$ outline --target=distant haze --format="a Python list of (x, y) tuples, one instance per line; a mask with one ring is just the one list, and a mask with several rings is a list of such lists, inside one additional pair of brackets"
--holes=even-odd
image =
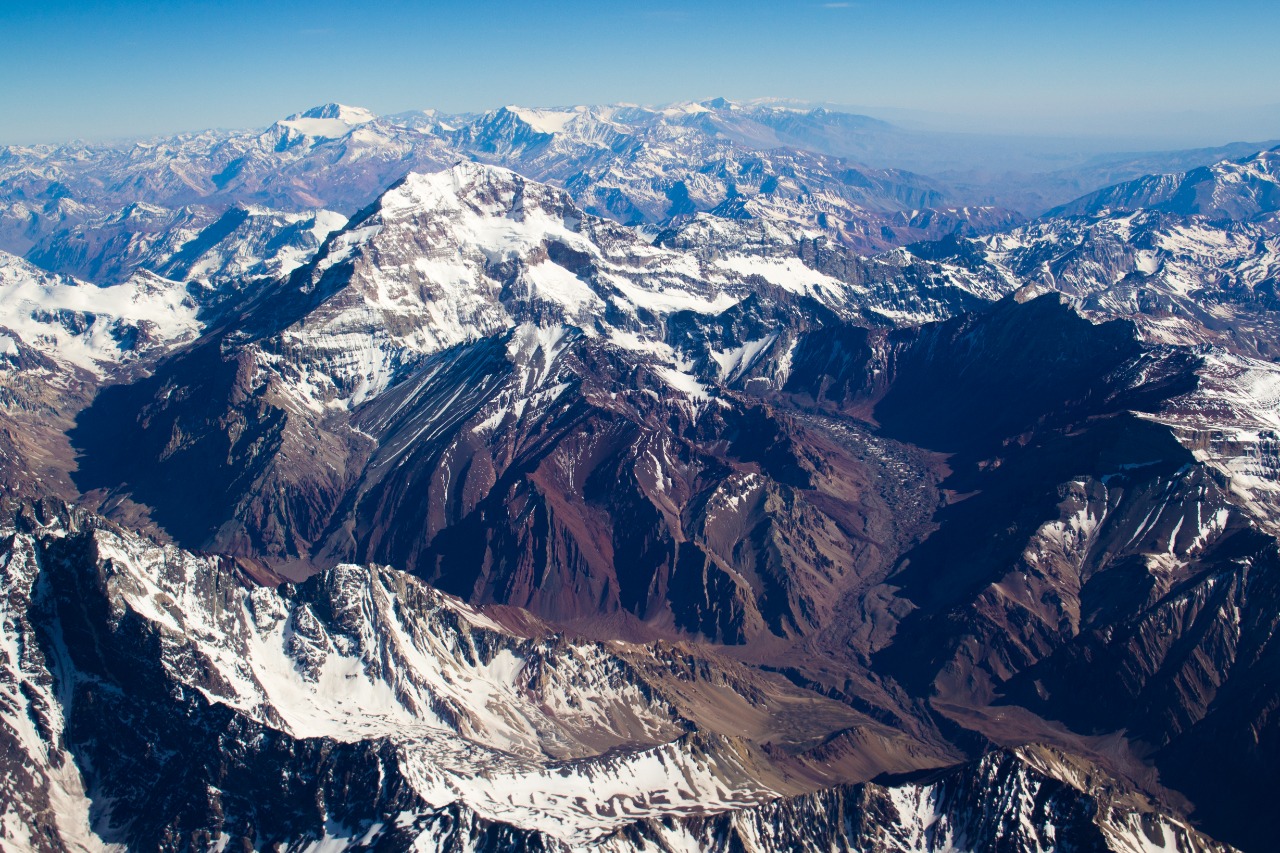
[(1140, 147), (1181, 147), (1280, 137), (1280, 51), (1275, 50), (1274, 4), (1257, 0), (1226, 0), (1211, 7), (1187, 2), (994, 2), (963, 4), (940, 0), (823, 2), (585, 2), (533, 3), (497, 0), (442, 4), (378, 0), (362, 3), (169, 2), (54, 2), (0, 5), (0, 41), (7, 77), (0, 89), (0, 144), (139, 136), (210, 127), (257, 127), (316, 103), (342, 101), (385, 113), (430, 107), (452, 112), (480, 111), (509, 103), (545, 105), (626, 101), (653, 104), (717, 96), (743, 99), (770, 96), (846, 105), (909, 127), (969, 132), (1092, 137)]

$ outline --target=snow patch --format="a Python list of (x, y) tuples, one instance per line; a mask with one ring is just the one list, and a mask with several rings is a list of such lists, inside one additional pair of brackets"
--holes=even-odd
[(577, 116), (577, 112), (525, 108), (514, 106), (507, 106), (506, 110), (516, 116), (536, 132), (549, 135), (562, 132), (566, 124)]

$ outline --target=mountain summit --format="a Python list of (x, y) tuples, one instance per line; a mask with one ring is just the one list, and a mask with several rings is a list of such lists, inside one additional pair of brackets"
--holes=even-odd
[(324, 138), (339, 138), (346, 135), (353, 128), (375, 120), (377, 116), (364, 108), (354, 107), (333, 103), (329, 103), (289, 116), (277, 124), (306, 136)]

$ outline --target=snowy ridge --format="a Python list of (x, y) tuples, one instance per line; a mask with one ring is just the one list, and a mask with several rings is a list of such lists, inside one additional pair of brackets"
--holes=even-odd
[[(311, 260), (330, 234), (345, 226), (347, 218), (333, 211), (321, 210), (292, 213), (252, 207), (230, 212), (203, 232), (166, 255), (148, 259), (147, 265), (172, 278), (197, 282), (214, 287), (254, 278), (283, 278)], [(226, 234), (220, 233), (226, 226), (235, 226)]]
[[(199, 280), (202, 290), (225, 289), (234, 291), (241, 280), (283, 276), (312, 258), (328, 234), (345, 225), (345, 217), (328, 210), (310, 210), (291, 213), (255, 206), (234, 206), (218, 213), (198, 205), (172, 209), (134, 203), (40, 235), (26, 252), (26, 257), (40, 267), (102, 286), (122, 284), (137, 272), (148, 271), (172, 280)], [(204, 293), (203, 299), (218, 299), (220, 294)]]
[(292, 115), (278, 122), (279, 126), (287, 128), (305, 136), (321, 138), (341, 138), (358, 126), (375, 120), (378, 117), (366, 109), (338, 104), (328, 104)]
[(497, 167), (461, 164), (444, 173), (410, 176), (383, 196), (371, 214), (331, 240), (312, 270), (313, 287), (323, 289), (326, 280), (342, 281), (340, 291), (281, 336), (284, 348), (293, 353), (323, 347), (325, 368), (305, 376), (306, 386), (320, 389), (326, 404), (369, 400), (388, 386), (400, 367), (436, 351), (503, 331), (524, 322), (571, 325), (590, 335), (608, 335), (615, 330), (661, 340), (662, 327), (651, 320), (678, 310), (713, 314), (736, 303), (745, 288), (731, 277), (706, 282), (695, 259), (645, 243), (634, 232), (581, 213), (563, 191), (537, 184)]
[(1226, 850), (1182, 822), (1149, 812), (1139, 800), (1128, 800), (1049, 748), (1031, 747), (994, 752), (975, 762), (937, 776), (934, 781), (852, 786), (770, 803), (697, 822), (650, 822), (643, 831), (599, 845), (601, 850), (744, 851), (755, 853), (787, 849), (801, 853), (825, 853), (830, 850), (884, 853), (948, 853), (994, 849), (1026, 850), (1087, 849), (1132, 853), (1194, 853)]
[[(331, 103), (291, 115), (260, 131), (207, 131), (121, 144), (6, 147), (0, 160), (0, 180), (13, 189), (11, 206), (0, 209), (0, 248), (25, 255), (33, 243), (142, 199), (165, 208), (193, 207), (212, 220), (230, 205), (260, 205), (289, 212), (326, 207), (349, 215), (373, 201), (383, 189), (409, 172), (434, 172), (460, 160), (481, 159), (566, 188), (585, 210), (629, 224), (659, 224), (748, 198), (867, 252), (954, 232), (980, 233), (1021, 220), (1015, 213), (946, 205), (944, 189), (924, 177), (800, 150), (844, 132), (847, 118), (855, 135), (864, 120), (819, 110), (802, 113), (765, 104), (743, 105), (717, 100), (660, 109), (623, 104), (545, 109), (511, 106), (477, 115), (446, 116), (430, 110), (381, 118), (364, 109)], [(797, 121), (809, 130), (797, 136), (788, 132)], [(55, 265), (54, 270), (84, 276), (75, 270)]]
[[(352, 743), (383, 739), (394, 746), (398, 771), (425, 804), (437, 809), (460, 801), (487, 818), (580, 843), (651, 815), (702, 813), (750, 805), (776, 795), (758, 781), (752, 762), (719, 736), (685, 736), (689, 725), (628, 663), (600, 644), (516, 638), (476, 611), (393, 569), (340, 566), (300, 587), (256, 588), (238, 581), (219, 558), (198, 557), (104, 528), (72, 532), (55, 523), (36, 534), (43, 541), (86, 536), (96, 563), (75, 570), (100, 572), (114, 620), (139, 617), (154, 640), (166, 677), (243, 716), (294, 737)], [(23, 672), (25, 603), (40, 580), (40, 543), (9, 528), (3, 566), (12, 575), (1, 661), (10, 677)], [(3, 722), (40, 766), (48, 766), (53, 745), (24, 721), (27, 700), (14, 695)], [(51, 795), (74, 799), (82, 791), (76, 777), (53, 775)], [(58, 732), (61, 697), (47, 689), (42, 695), (55, 714), (46, 722)], [(65, 819), (86, 814), (83, 801)]]
[[(1172, 426), (1197, 458), (1219, 470), (1234, 493), (1262, 526), (1274, 531), (1280, 512), (1280, 466), (1277, 462), (1278, 417), (1274, 338), (1276, 332), (1274, 290), (1280, 271), (1280, 237), (1260, 225), (1247, 222), (1212, 222), (1201, 216), (1178, 216), (1155, 209), (1085, 217), (1051, 218), (977, 241), (987, 261), (1011, 282), (1027, 282), (1026, 288), (1061, 292), (1083, 314), (1096, 322), (1119, 317), (1134, 323), (1143, 339), (1154, 345), (1191, 347), (1198, 353), (1197, 386), (1149, 417)], [(1244, 164), (1223, 164), (1213, 170), (1221, 178), (1275, 159), (1261, 156)], [(955, 267), (944, 263), (944, 274), (953, 276)]]
[[(208, 600), (210, 576), (223, 572), (216, 560), (203, 560), (97, 530), (94, 535), (99, 558), (132, 570), (115, 581), (127, 605), (156, 625), (172, 648), (171, 660), (189, 661), (192, 654), (205, 658), (204, 681), (189, 682), (207, 696), (299, 737), (329, 737), (343, 742), (420, 731), (429, 739), (445, 729), (484, 746), (531, 757), (542, 757), (545, 747), (566, 757), (600, 725), (597, 736), (603, 743), (660, 742), (679, 733), (671, 707), (655, 703), (631, 685), (602, 705), (594, 690), (600, 685), (628, 679), (628, 668), (599, 647), (519, 642), (470, 608), (428, 588), (412, 577), (386, 570), (339, 565), (314, 582), (321, 597), (312, 601), (262, 587), (242, 594), (235, 603)], [(529, 692), (529, 673), (535, 668), (548, 698)], [(539, 706), (550, 699), (564, 714), (549, 719)], [(189, 681), (189, 672), (174, 670), (174, 680)], [(609, 730), (610, 721), (630, 730)]]
[(1200, 215), (1216, 221), (1249, 221), (1264, 222), (1280, 208), (1280, 149), (1270, 149), (1235, 160), (1226, 160), (1182, 173), (1150, 175), (1102, 189), (1053, 210), (1048, 215), (1093, 215), (1141, 210), (1161, 211), (1183, 215)]
[(1280, 365), (1215, 349), (1205, 353), (1197, 370), (1199, 382), (1195, 390), (1171, 401), (1162, 411), (1150, 417), (1173, 427), (1185, 444), (1191, 447), (1197, 458), (1222, 473), (1228, 488), (1250, 512), (1256, 522), (1274, 533), (1280, 533)]
[(1205, 326), (1234, 323), (1253, 326), (1251, 299), (1264, 302), (1280, 268), (1280, 239), (1258, 226), (1245, 223), (1216, 224), (1199, 217), (1174, 217), (1158, 212), (1141, 212), (1082, 219), (1050, 219), (980, 240), (989, 261), (1011, 279), (1048, 286), (1069, 295), (1083, 310), (1133, 319), (1151, 341), (1195, 344), (1213, 340)]
[[(167, 696), (192, 696), (177, 712), (217, 728), (228, 711), (234, 718), (233, 737), (260, 732), (232, 752), (249, 760), (267, 738), (287, 749), (284, 776), (306, 776), (311, 744), (333, 755), (378, 755), (376, 791), (400, 792), (350, 804), (321, 795), (302, 811), (312, 816), (280, 839), (292, 849), (346, 850), (377, 841), (392, 849), (487, 850), (483, 832), (513, 833), (544, 849), (753, 851), (822, 850), (821, 838), (839, 839), (840, 849), (922, 851), (981, 849), (997, 837), (1025, 852), (1062, 840), (1123, 852), (1226, 850), (1099, 779), (1093, 769), (1037, 749), (993, 753), (975, 764), (937, 772), (933, 781), (843, 787), (785, 799), (759, 781), (768, 772), (742, 743), (717, 735), (681, 733), (689, 727), (628, 661), (603, 644), (516, 637), (481, 613), (391, 568), (341, 566), (300, 586), (259, 587), (225, 561), (152, 544), (81, 513), (49, 516), (40, 508), (0, 532), (0, 580), (0, 740), (21, 755), (22, 775), (0, 775), (0, 793), (15, 782), (22, 796), (7, 796), (0, 827), (13, 850), (34, 850), (36, 827), (76, 850), (138, 846), (149, 812), (126, 819), (123, 797), (106, 820), (66, 738), (87, 749), (79, 702), (123, 702), (148, 683), (115, 682), (119, 660), (163, 676)], [(227, 800), (204, 826), (210, 846), (219, 848), (236, 837), (235, 801)], [(156, 742), (157, 755), (198, 765), (215, 759)], [(354, 781), (361, 771), (359, 762), (339, 769)], [(440, 821), (448, 813), (464, 819), (451, 829)], [(626, 645), (631, 661), (652, 651)], [(97, 636), (98, 658), (84, 642)]]
[(157, 348), (164, 348), (196, 337), (201, 329), (197, 305), (183, 284), (140, 272), (122, 284), (102, 288), (73, 279), (48, 273), (19, 258), (0, 252), (0, 323), (31, 347), (62, 362), (102, 375), (105, 370)]
[(580, 111), (562, 111), (524, 108), (513, 106), (504, 108), (530, 126), (536, 133), (551, 134), (562, 132), (567, 124), (578, 115)]
[(85, 779), (61, 735), (67, 721), (63, 709), (71, 690), (66, 680), (53, 677), (30, 652), (31, 632), (25, 616), (39, 596), (36, 585), (39, 569), (32, 542), (14, 538), (0, 556), (0, 706), (0, 740), (4, 754), (0, 764), (0, 842), (18, 851), (43, 849), (37, 826), (51, 824), (60, 842), (73, 850), (101, 850), (104, 846), (91, 829)]
[[(424, 356), (529, 323), (545, 327), (564, 325), (657, 359), (660, 366), (682, 373), (705, 353), (675, 353), (667, 342), (669, 318), (686, 312), (706, 316), (719, 315), (765, 287), (812, 299), (843, 316), (874, 315), (883, 323), (917, 322), (951, 314), (956, 306), (998, 298), (1011, 285), (982, 273), (929, 273), (909, 257), (855, 262), (858, 274), (839, 278), (814, 268), (797, 256), (799, 233), (783, 228), (702, 217), (655, 246), (639, 232), (582, 212), (565, 191), (525, 179), (501, 167), (461, 162), (445, 172), (410, 175), (382, 196), (365, 216), (332, 237), (306, 272), (308, 290), (329, 294), (317, 308), (280, 334), (260, 363), (269, 368), (279, 356), (304, 406), (316, 410), (353, 406), (374, 398)], [(906, 296), (916, 290), (911, 277), (931, 275), (938, 281), (939, 297)], [(747, 240), (746, 229), (761, 230), (765, 238)]]

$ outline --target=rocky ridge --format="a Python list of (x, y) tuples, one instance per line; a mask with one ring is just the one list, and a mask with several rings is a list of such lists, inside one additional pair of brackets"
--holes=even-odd
[[(695, 727), (670, 701), (699, 687), (675, 670), (659, 682), (645, 680), (635, 662), (662, 670), (661, 650), (513, 634), (489, 617), (392, 570), (342, 566), (298, 586), (265, 587), (245, 573), (253, 568), (152, 545), (90, 516), (46, 503), (22, 509), (3, 535), (3, 735), (9, 740), (6, 809), (0, 821), (10, 842), (38, 850), (197, 846), (322, 844), (382, 849), (628, 849), (706, 843), (763, 851), (813, 843), (826, 832), (850, 849), (943, 849), (958, 842), (1037, 850), (1046, 838), (1066, 837), (1099, 849), (1223, 850), (1181, 823), (1156, 815), (1138, 798), (1105, 788), (1090, 770), (1043, 752), (998, 753), (925, 782), (886, 783), (781, 800), (761, 780), (770, 776), (767, 754), (711, 733), (681, 734)], [(103, 720), (129, 719), (128, 729), (103, 738)], [(785, 689), (770, 697), (753, 688), (751, 702), (786, 703)], [(987, 805), (995, 789), (1008, 801), (998, 820)], [(722, 684), (715, 687), (729, 702), (749, 699)]]

